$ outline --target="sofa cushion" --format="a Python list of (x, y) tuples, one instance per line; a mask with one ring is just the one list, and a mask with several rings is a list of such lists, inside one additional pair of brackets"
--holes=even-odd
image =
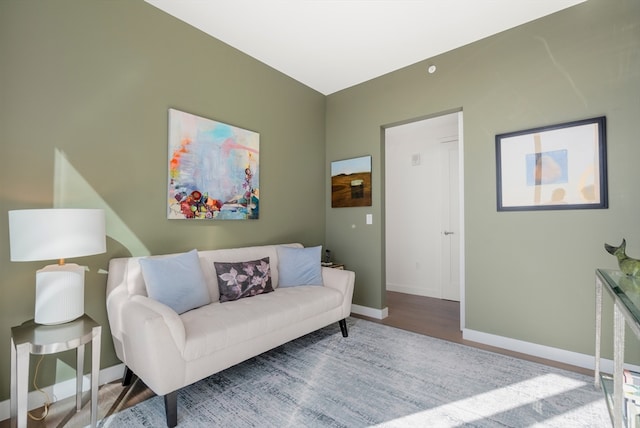
[(209, 294), (201, 268), (197, 250), (193, 250), (185, 253), (163, 257), (141, 258), (139, 262), (147, 291), (149, 297), (168, 306), (179, 314), (210, 303)]
[(265, 257), (259, 260), (239, 262), (214, 262), (215, 269), (218, 279), (218, 284), (220, 296), (220, 302), (236, 300), (240, 298), (249, 297), (273, 291), (271, 279), (270, 261), (269, 257)]
[(260, 295), (250, 298), (223, 303), (215, 302), (192, 311), (180, 315), (184, 327), (186, 336), (183, 358), (193, 360), (207, 356), (246, 341), (256, 340), (262, 336), (284, 329), (293, 324), (304, 323), (317, 317), (329, 314), (333, 311), (340, 312), (344, 298), (342, 292), (329, 287), (302, 286), (286, 288), (276, 288), (274, 292)]
[(284, 246), (278, 246), (277, 249), (279, 262), (278, 265), (280, 277), (279, 282), (279, 287), (290, 287), (304, 285), (323, 285), (321, 266), (321, 246), (302, 248), (295, 248)]

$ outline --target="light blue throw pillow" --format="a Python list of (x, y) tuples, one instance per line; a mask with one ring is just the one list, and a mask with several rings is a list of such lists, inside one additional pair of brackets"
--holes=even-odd
[(304, 285), (323, 285), (321, 266), (321, 246), (305, 248), (298, 248), (283, 246), (277, 246), (278, 257), (279, 287), (290, 287)]
[(210, 297), (200, 264), (197, 249), (186, 253), (158, 258), (141, 258), (139, 261), (146, 287), (148, 296), (153, 299), (170, 307), (179, 314), (210, 303)]

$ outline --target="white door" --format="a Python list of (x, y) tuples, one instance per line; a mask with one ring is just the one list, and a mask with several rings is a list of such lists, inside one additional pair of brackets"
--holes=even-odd
[(460, 301), (460, 251), (459, 238), (460, 234), (459, 225), (459, 179), (458, 140), (442, 143), (441, 162), (443, 166), (441, 183), (442, 197), (442, 277), (442, 299)]

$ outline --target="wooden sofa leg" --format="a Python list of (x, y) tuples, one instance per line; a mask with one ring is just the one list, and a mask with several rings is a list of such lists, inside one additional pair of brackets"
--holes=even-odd
[(339, 321), (340, 328), (343, 336), (344, 337), (348, 337), (348, 330), (346, 322), (346, 319), (343, 319)]
[(129, 369), (126, 365), (125, 368), (124, 373), (122, 378), (122, 382), (121, 382), (123, 387), (129, 386), (131, 383), (133, 375), (133, 373), (130, 368)]
[(177, 391), (172, 391), (174, 392), (169, 393), (164, 396), (165, 408), (167, 424), (168, 428), (174, 428), (177, 424)]

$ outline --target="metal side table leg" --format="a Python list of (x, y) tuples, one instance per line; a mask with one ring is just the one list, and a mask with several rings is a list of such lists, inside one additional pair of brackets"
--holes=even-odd
[(10, 395), (10, 427), (15, 428), (17, 421), (16, 422), (17, 412), (17, 401), (16, 403), (17, 395), (17, 353), (15, 344), (13, 338), (11, 338), (11, 368)]
[(83, 385), (84, 363), (84, 345), (78, 345), (76, 352), (77, 357), (76, 366), (76, 411), (79, 412), (82, 408), (82, 397)]
[(91, 384), (91, 427), (96, 427), (97, 423), (97, 410), (99, 378), (101, 343), (101, 326), (97, 326), (92, 329), (92, 361)]
[(15, 378), (16, 384), (12, 391), (16, 395), (12, 399), (12, 407), (16, 410), (15, 419), (16, 428), (26, 428), (27, 424), (28, 400), (29, 368), (30, 350), (28, 344), (21, 344), (16, 346), (12, 346), (12, 349), (15, 353)]

